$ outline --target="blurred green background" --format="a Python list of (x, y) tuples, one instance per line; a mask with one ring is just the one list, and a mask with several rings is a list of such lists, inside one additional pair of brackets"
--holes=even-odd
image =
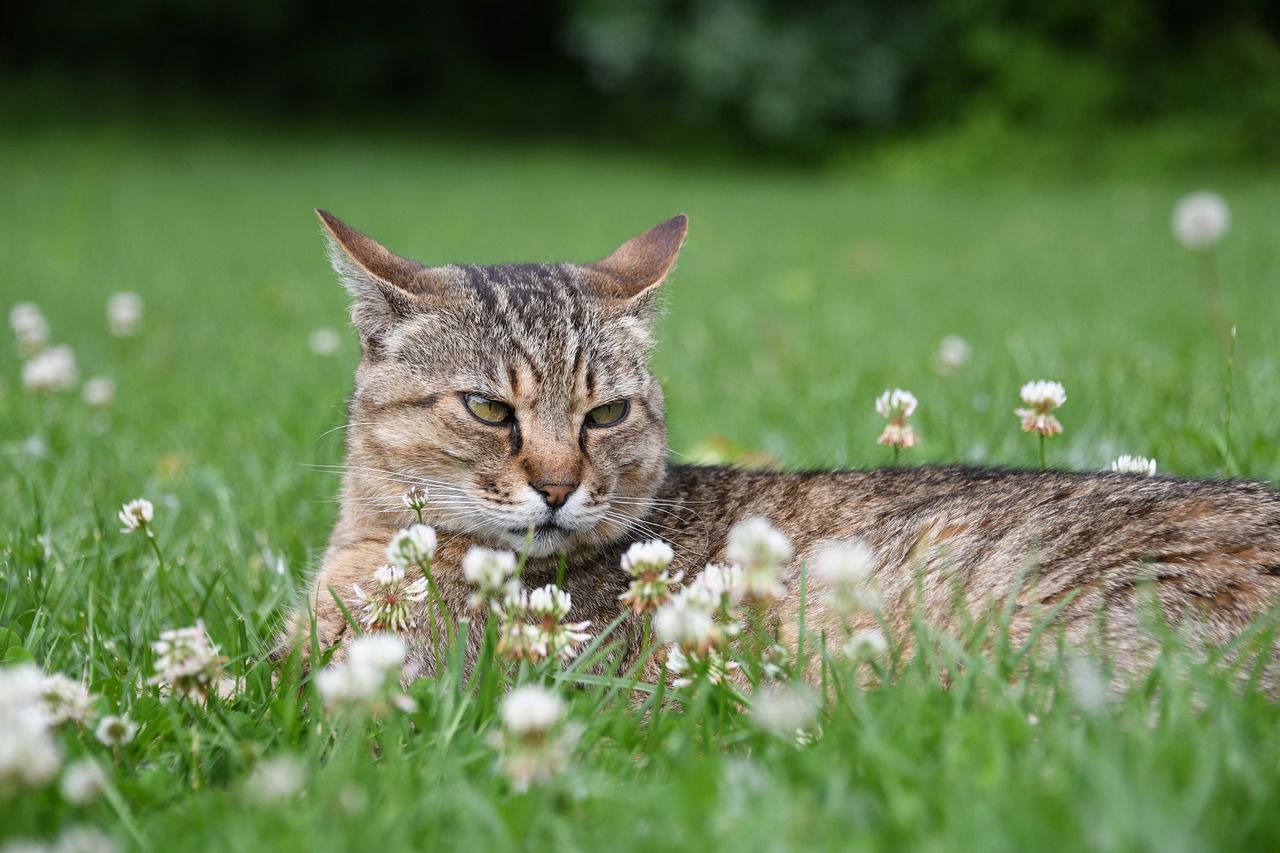
[[(972, 0), (779, 3), (723, 0), (430, 5), (130, 0), (109, 5), (60, 2), (16, 6), (0, 36), (0, 161), (4, 304), (33, 299), (48, 310), (58, 339), (99, 325), (102, 301), (116, 289), (141, 292), (178, 384), (160, 382), (159, 407), (187, 408), (186, 391), (237, 414), (260, 388), (264, 413), (279, 409), (278, 388), (256, 379), (265, 364), (292, 364), (314, 326), (343, 326), (343, 295), (326, 271), (310, 208), (322, 205), (423, 262), (589, 259), (678, 209), (691, 214), (692, 236), (671, 290), (657, 366), (669, 380), (675, 450), (698, 455), (710, 440), (762, 451), (790, 465), (879, 463), (863, 435), (876, 424), (866, 401), (887, 384), (957, 394), (972, 417), (1008, 407), (1000, 393), (1034, 373), (1063, 377), (1081, 410), (1086, 376), (1109, 375), (1117, 387), (1080, 413), (1118, 431), (1123, 395), (1162, 394), (1181, 377), (1199, 377), (1161, 427), (1186, 426), (1185, 471), (1237, 470), (1205, 425), (1221, 423), (1225, 357), (1208, 335), (1192, 257), (1170, 238), (1168, 211), (1182, 193), (1207, 186), (1225, 194), (1237, 216), (1219, 260), (1228, 319), (1241, 322), (1240, 369), (1266, 368), (1276, 332), (1254, 318), (1277, 316), (1275, 139), (1280, 137), (1280, 5), (1253, 0), (1220, 3)], [(1016, 461), (1017, 436), (966, 434), (964, 421), (926, 404), (920, 417), (929, 439), (916, 458)], [(1066, 437), (1068, 464), (1095, 466), (1121, 442), (1077, 430)], [(973, 365), (945, 378), (931, 368), (940, 339), (951, 333), (973, 344)], [(326, 380), (326, 406), (347, 381), (345, 361)], [(222, 387), (232, 366), (245, 381)]]
[(559, 0), (547, 3), (404, 4), (385, 0), (354, 5), (326, 0), (129, 0), (98, 4), (58, 1), (15, 5), (0, 35), (0, 70), (21, 113), (106, 112), (123, 103), (178, 106), (198, 113), (210, 105), (276, 119), (321, 115), (347, 122), (377, 118), (420, 131), (471, 129), (509, 140), (538, 133), (579, 140), (663, 141), (672, 146), (772, 150), (811, 158), (840, 149), (852, 138), (925, 132), (974, 125), (1041, 129), (1085, 140), (1098, 132), (1193, 119), (1217, 154), (1258, 160), (1272, 156), (1280, 125), (1280, 6), (1266, 0), (1229, 0), (1217, 3), (1129, 0), (937, 0), (926, 2), (811, 0)]
[[(919, 393), (925, 441), (912, 460), (1030, 463), (1027, 445), (1009, 426), (1017, 384), (1040, 375), (1065, 381), (1072, 401), (1057, 463), (1098, 468), (1119, 451), (1158, 453), (1182, 473), (1274, 473), (1277, 428), (1250, 390), (1273, 385), (1280, 297), (1275, 145), (1280, 127), (1280, 5), (1245, 0), (1215, 4), (1118, 2), (678, 2), (421, 5), (131, 0), (115, 4), (22, 4), (0, 33), (0, 235), (2, 303), (35, 300), (50, 315), (55, 340), (76, 346), (82, 373), (112, 375), (125, 397), (147, 396), (146, 423), (191, 431), (172, 444), (206, 447), (206, 458), (283, 458), (263, 438), (276, 433), (294, 463), (313, 458), (296, 440), (340, 424), (355, 344), (348, 333), (336, 361), (311, 357), (305, 341), (315, 327), (345, 327), (344, 295), (327, 269), (311, 207), (322, 206), (423, 262), (590, 259), (677, 210), (691, 214), (691, 237), (669, 292), (656, 366), (668, 382), (674, 451), (689, 459), (750, 449), (792, 466), (882, 464), (871, 399), (896, 384)], [(1235, 440), (1257, 450), (1236, 459), (1225, 428), (1226, 355), (1213, 341), (1192, 255), (1171, 238), (1168, 213), (1180, 195), (1203, 187), (1223, 193), (1236, 215), (1217, 257), (1227, 320), (1239, 323)], [(129, 390), (139, 373), (99, 346), (104, 299), (117, 290), (139, 291), (148, 306), (145, 389)], [(945, 376), (935, 369), (936, 351), (947, 334), (970, 342), (972, 363)], [(320, 461), (337, 461), (338, 432), (325, 438)]]
[[(1209, 715), (1196, 682), (1169, 675), (1176, 715), (1157, 728), (1143, 699), (1084, 728), (1069, 704), (1051, 721), (1043, 706), (1058, 679), (938, 692), (935, 679), (869, 693), (878, 712), (833, 724), (819, 750), (767, 753), (755, 798), (709, 822), (722, 753), (676, 738), (638, 762), (619, 712), (592, 718), (605, 749), (585, 755), (571, 795), (513, 798), (501, 792), (479, 725), (457, 740), (418, 737), (412, 750), (330, 763), (291, 808), (247, 809), (238, 787), (259, 756), (296, 750), (320, 763), (329, 741), (273, 682), (263, 655), (321, 555), (335, 512), (338, 477), (315, 466), (341, 462), (345, 407), (359, 350), (311, 208), (321, 206), (423, 263), (593, 259), (678, 210), (690, 214), (690, 237), (670, 283), (653, 366), (667, 387), (673, 455), (827, 467), (889, 464), (872, 401), (886, 387), (914, 391), (922, 443), (901, 461), (1033, 466), (1038, 449), (1013, 416), (1021, 383), (1042, 377), (1065, 383), (1064, 434), (1049, 441), (1049, 465), (1099, 471), (1121, 453), (1156, 456), (1162, 473), (1280, 478), (1280, 45), (1280, 3), (1224, 2), (668, 2), (427, 5), (126, 0), (110, 3), (25, 3), (7, 10), (0, 31), (0, 310), (38, 303), (56, 345), (72, 346), (80, 378), (55, 394), (24, 389), (22, 356), (6, 332), (0, 358), (0, 620), (44, 668), (84, 676), (108, 708), (127, 709), (145, 728), (118, 768), (85, 730), (67, 748), (108, 760), (145, 846), (165, 849), (179, 831), (192, 849), (455, 846), (670, 848), (740, 838), (739, 846), (965, 849), (1251, 849), (1275, 841), (1275, 706), (1219, 687)], [(189, 616), (158, 598), (145, 543), (117, 532), (116, 508), (147, 495), (181, 595), (251, 687), (230, 717), (183, 717), (139, 686), (150, 673), (149, 641)], [(1174, 239), (1169, 214), (1182, 195), (1215, 189), (1231, 207), (1231, 228), (1212, 252), (1225, 320), (1240, 330), (1233, 350), (1216, 340), (1200, 284), (1206, 261)], [(0, 839), (51, 835), (75, 821), (121, 830), (105, 803), (76, 811), (49, 789), (8, 803)], [(109, 332), (106, 301), (121, 290), (140, 294), (145, 309), (136, 336)], [(368, 790), (376, 821), (332, 806), (353, 777)], [(113, 379), (115, 400), (96, 408), (83, 398), (83, 381)], [(939, 364), (948, 335), (968, 342), (964, 364)], [(723, 761), (726, 798), (743, 787)]]

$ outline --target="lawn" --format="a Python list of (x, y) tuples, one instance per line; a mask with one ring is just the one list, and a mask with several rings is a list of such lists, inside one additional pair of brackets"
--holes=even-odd
[[(684, 703), (648, 716), (617, 682), (558, 686), (583, 732), (566, 770), (549, 783), (518, 793), (495, 767), (495, 696), (470, 694), (459, 673), (410, 688), (418, 709), (371, 723), (326, 713), (295, 669), (275, 684), (264, 651), (322, 548), (336, 510), (337, 477), (316, 467), (341, 462), (344, 409), (358, 350), (311, 208), (321, 206), (422, 262), (591, 259), (676, 211), (690, 215), (690, 237), (668, 291), (654, 367), (666, 384), (673, 456), (700, 457), (724, 447), (766, 454), (788, 467), (867, 467), (890, 463), (872, 402), (884, 388), (907, 387), (921, 400), (915, 423), (924, 440), (902, 464), (954, 461), (1019, 466), (1038, 465), (1036, 446), (1013, 416), (1022, 382), (1045, 377), (1065, 383), (1064, 434), (1049, 441), (1049, 464), (1097, 471), (1122, 452), (1156, 457), (1163, 473), (1280, 478), (1280, 254), (1280, 177), (1215, 168), (1171, 174), (1140, 160), (1105, 171), (948, 170), (946, 158), (872, 156), (823, 171), (542, 144), (515, 146), (404, 134), (153, 124), (5, 130), (0, 138), (0, 309), (27, 300), (42, 306), (55, 343), (73, 346), (81, 375), (114, 379), (115, 401), (95, 413), (74, 390), (46, 397), (24, 391), (16, 347), (0, 346), (0, 646), (90, 685), (99, 715), (127, 711), (140, 732), (115, 751), (95, 740), (93, 721), (58, 731), (65, 761), (91, 755), (109, 772), (107, 794), (85, 805), (66, 802), (55, 783), (0, 799), (0, 840), (54, 837), (67, 826), (100, 826), (122, 847), (207, 849), (606, 848), (1259, 849), (1280, 846), (1280, 709), (1175, 649), (1141, 689), (1100, 700), (1086, 678), (1053, 656), (1013, 678), (1009, 651), (983, 655), (976, 637), (940, 638), (917, 658), (892, 660), (893, 680), (862, 690), (850, 684), (824, 701), (820, 736), (804, 748), (759, 728), (708, 684), (692, 687)], [(158, 633), (202, 619), (243, 686), (237, 697), (203, 703), (163, 696), (149, 683)], [(1207, 186), (1231, 203), (1232, 227), (1216, 254), (1226, 318), (1239, 327), (1233, 360), (1214, 337), (1192, 256), (1170, 234), (1170, 209), (1181, 194)], [(144, 537), (119, 533), (119, 505), (141, 495), (156, 503), (155, 535), (168, 567), (161, 573)], [(141, 294), (146, 314), (136, 337), (109, 335), (103, 306), (117, 290)], [(262, 768), (285, 755), (303, 770), (302, 790), (273, 797)], [(945, 335), (963, 336), (973, 357), (944, 376), (934, 358)], [(342, 331), (336, 354), (313, 354), (308, 337), (320, 326)]]

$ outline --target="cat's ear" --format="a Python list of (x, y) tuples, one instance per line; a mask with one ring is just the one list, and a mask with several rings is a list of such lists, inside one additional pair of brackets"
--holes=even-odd
[(624, 243), (605, 259), (588, 265), (590, 286), (598, 297), (606, 300), (625, 303), (629, 309), (640, 313), (646, 311), (652, 303), (658, 287), (673, 268), (687, 233), (687, 216), (678, 214)]
[(439, 295), (446, 284), (439, 271), (395, 254), (371, 238), (344, 223), (324, 210), (316, 209), (316, 213), (324, 227), (328, 241), (330, 262), (354, 300), (352, 311), (353, 321), (363, 340), (375, 340), (383, 331), (400, 320), (429, 306), (433, 298)]

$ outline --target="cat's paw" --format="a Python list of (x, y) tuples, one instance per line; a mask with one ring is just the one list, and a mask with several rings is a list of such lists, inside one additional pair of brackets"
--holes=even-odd
[(276, 659), (282, 659), (297, 649), (305, 661), (311, 657), (313, 641), (317, 651), (321, 654), (343, 643), (350, 632), (350, 625), (346, 617), (331, 599), (321, 599), (306, 602), (295, 610), (287, 620), (285, 629), (278, 638), (273, 654)]

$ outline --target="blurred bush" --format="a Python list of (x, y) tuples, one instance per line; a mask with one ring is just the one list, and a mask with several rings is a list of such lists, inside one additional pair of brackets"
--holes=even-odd
[(108, 3), (50, 1), (12, 5), (0, 34), (0, 74), (10, 83), (40, 76), (223, 95), (292, 112), (386, 108), (447, 120), (483, 118), (515, 125), (639, 128), (677, 123), (710, 125), (773, 145), (810, 146), (846, 132), (929, 128), (975, 120), (1027, 126), (1095, 128), (1113, 123), (1189, 114), (1221, 120), (1268, 152), (1280, 128), (1280, 5), (1272, 0), (1040, 0), (565, 0), (536, 4), (410, 4), (378, 0), (356, 5), (325, 0), (119, 0)]
[(566, 23), (569, 49), (585, 63), (593, 84), (629, 97), (643, 96), (678, 107), (689, 117), (737, 122), (764, 139), (798, 140), (841, 128), (921, 126), (992, 115), (1016, 124), (1090, 125), (1188, 112), (1249, 117), (1260, 141), (1274, 139), (1280, 108), (1280, 4), (1265, 0), (1201, 3), (1184, 0), (934, 0), (859, 0), (576, 0)]

